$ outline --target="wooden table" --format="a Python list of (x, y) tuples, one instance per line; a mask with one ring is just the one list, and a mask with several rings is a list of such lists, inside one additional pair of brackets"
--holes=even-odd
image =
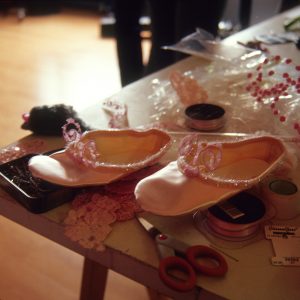
[[(270, 258), (273, 254), (271, 242), (263, 239), (239, 249), (226, 249), (227, 261), (229, 265), (229, 272), (225, 278), (210, 278), (203, 276), (198, 277), (198, 287), (188, 293), (178, 293), (165, 286), (158, 277), (157, 269), (159, 261), (154, 243), (135, 219), (125, 222), (114, 224), (112, 232), (105, 242), (107, 248), (105, 252), (99, 252), (92, 250), (88, 250), (71, 241), (64, 235), (62, 221), (69, 208), (68, 203), (46, 213), (40, 214), (31, 214), (3, 191), (0, 193), (0, 214), (84, 256), (85, 260), (82, 286), (81, 299), (99, 299), (103, 296), (106, 278), (107, 269), (111, 269), (156, 291), (176, 299), (213, 299), (220, 299), (224, 298), (233, 299), (300, 299), (300, 288), (299, 284), (300, 272), (300, 267), (275, 267), (271, 265)], [(111, 97), (111, 99), (122, 99), (127, 103), (129, 108), (128, 114), (130, 126), (135, 127), (146, 123), (150, 121), (148, 113), (152, 104), (144, 100), (151, 92), (151, 81), (156, 78), (162, 80), (167, 79), (171, 70), (178, 70), (182, 72), (193, 69), (197, 66), (205, 66), (210, 63), (200, 58), (192, 57), (140, 80), (122, 89), (118, 94)], [(201, 234), (192, 224), (192, 215), (173, 217), (160, 217), (151, 215), (153, 222), (163, 229), (179, 238), (194, 243), (199, 243), (204, 238)], [(279, 30), (282, 31), (282, 23), (285, 18), (300, 15), (300, 7), (277, 16), (226, 39), (224, 44), (234, 44), (238, 41), (246, 42), (256, 34)], [(300, 64), (299, 52), (293, 44), (272, 47), (272, 52), (290, 57), (298, 64)], [(96, 110), (97, 116), (95, 116), (95, 106), (82, 114), (93, 126), (102, 127), (107, 121), (104, 115), (99, 117), (100, 112), (98, 106)], [(49, 148), (54, 148), (62, 144), (61, 139), (46, 139)], [(300, 225), (300, 217), (290, 221), (291, 224)], [(296, 175), (295, 179), (300, 187), (300, 179)], [(26, 140), (34, 139), (30, 135)]]

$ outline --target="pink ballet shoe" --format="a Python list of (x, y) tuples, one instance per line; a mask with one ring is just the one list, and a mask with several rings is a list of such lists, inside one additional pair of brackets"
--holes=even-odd
[(98, 130), (86, 132), (82, 136), (78, 136), (67, 144), (66, 149), (52, 154), (50, 156), (42, 155), (34, 156), (29, 162), (29, 168), (34, 176), (55, 184), (74, 187), (81, 186), (105, 184), (116, 180), (144, 167), (155, 164), (164, 154), (168, 149), (171, 144), (171, 137), (163, 131), (155, 129), (145, 131), (125, 130)]
[(157, 215), (168, 216), (175, 216), (190, 213), (198, 209), (204, 209), (224, 199), (231, 197), (241, 191), (243, 189), (236, 187), (224, 187), (211, 185), (203, 181), (196, 177), (192, 178), (186, 176), (178, 169), (177, 162), (173, 161), (165, 167), (157, 172), (141, 180), (137, 185), (135, 191), (135, 196), (142, 209)]
[(195, 134), (185, 137), (182, 141), (180, 146), (179, 157), (177, 161), (179, 169), (188, 177), (197, 177), (202, 180), (209, 182), (216, 185), (223, 185), (239, 187), (249, 187), (257, 183), (277, 166), (283, 159), (286, 153), (285, 147), (281, 141), (273, 137), (267, 136), (256, 137), (235, 142), (210, 143), (203, 141), (201, 135)]
[(190, 213), (199, 209), (204, 209), (230, 197), (258, 183), (278, 165), (283, 158), (286, 151), (284, 146), (280, 140), (270, 137), (258, 137), (237, 142), (209, 143), (201, 141), (201, 136), (196, 134), (183, 139), (180, 148), (180, 155), (178, 161), (174, 161), (170, 163), (165, 167), (154, 174), (143, 179), (136, 185), (135, 194), (138, 203), (144, 210), (158, 215), (173, 216)]

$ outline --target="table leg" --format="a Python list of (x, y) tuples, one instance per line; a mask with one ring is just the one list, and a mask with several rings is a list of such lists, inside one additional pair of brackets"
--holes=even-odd
[(107, 278), (108, 272), (107, 268), (92, 260), (85, 258), (84, 261), (81, 288), (80, 300), (100, 300), (104, 298), (104, 295)]
[(150, 300), (169, 300), (167, 299), (162, 298), (162, 296), (156, 291), (150, 288), (147, 288), (147, 292), (149, 299)]

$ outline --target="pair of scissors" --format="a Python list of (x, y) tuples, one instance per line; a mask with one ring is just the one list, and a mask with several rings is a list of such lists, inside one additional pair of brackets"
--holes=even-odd
[[(141, 224), (155, 241), (161, 259), (159, 265), (159, 276), (164, 283), (171, 288), (177, 291), (186, 292), (192, 289), (196, 286), (196, 273), (201, 273), (210, 276), (219, 277), (223, 276), (227, 273), (228, 267), (227, 263), (223, 256), (213, 249), (207, 246), (199, 245), (190, 246), (181, 241), (174, 238), (170, 235), (160, 232), (159, 230), (143, 217), (138, 217), (138, 219)], [(212, 265), (205, 263), (205, 260), (211, 260), (215, 263)], [(172, 275), (170, 271), (173, 271)]]

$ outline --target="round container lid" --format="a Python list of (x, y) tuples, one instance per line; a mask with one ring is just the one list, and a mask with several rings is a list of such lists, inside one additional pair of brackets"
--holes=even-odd
[(210, 130), (214, 130), (218, 129), (223, 126), (225, 121), (224, 118), (225, 110), (221, 107), (213, 104), (205, 103), (201, 103), (199, 104), (195, 104), (188, 107), (185, 110), (187, 125), (188, 126), (194, 129), (209, 131)]
[(190, 106), (186, 108), (185, 113), (188, 117), (197, 120), (212, 120), (220, 118), (224, 116), (225, 112), (225, 110), (221, 107), (213, 104), (205, 103), (201, 103), (199, 104), (195, 104)]

